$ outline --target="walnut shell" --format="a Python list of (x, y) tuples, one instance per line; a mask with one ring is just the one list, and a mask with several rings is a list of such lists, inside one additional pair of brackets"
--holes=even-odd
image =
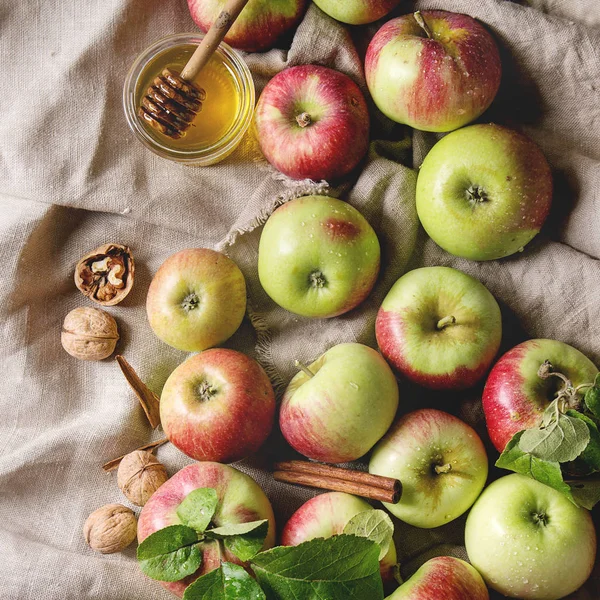
[(138, 506), (144, 506), (153, 493), (169, 478), (166, 469), (156, 458), (152, 452), (140, 450), (136, 450), (126, 455), (121, 461), (118, 468), (117, 477), (118, 486), (129, 501)]
[(129, 247), (119, 244), (105, 244), (86, 254), (78, 263), (75, 270), (74, 278), (77, 288), (87, 297), (99, 304), (106, 306), (116, 305), (126, 297), (132, 288), (134, 281), (135, 267), (134, 260)]
[(113, 317), (104, 311), (89, 307), (80, 307), (71, 311), (65, 318), (61, 335), (61, 342), (65, 350), (72, 356), (81, 360), (101, 360), (108, 357), (114, 352), (119, 336), (117, 324)]
[(85, 522), (83, 529), (85, 540), (93, 550), (106, 554), (118, 552), (130, 545), (137, 536), (137, 522), (136, 517), (132, 510), (120, 504), (108, 504), (91, 513)]

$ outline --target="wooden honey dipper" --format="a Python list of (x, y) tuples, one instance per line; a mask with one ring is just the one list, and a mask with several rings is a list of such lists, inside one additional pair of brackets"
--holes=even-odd
[(178, 139), (183, 136), (197, 114), (202, 108), (202, 103), (206, 98), (206, 92), (192, 82), (206, 65), (249, 0), (229, 0), (205, 36), (180, 74), (166, 67), (160, 75), (156, 77), (142, 100), (138, 115), (144, 122), (161, 133), (173, 139)]

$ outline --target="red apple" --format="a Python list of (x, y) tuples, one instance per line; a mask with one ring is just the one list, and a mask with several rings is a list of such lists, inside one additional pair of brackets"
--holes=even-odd
[(180, 350), (196, 352), (221, 344), (234, 334), (242, 322), (246, 306), (246, 288), (244, 276), (236, 264), (222, 253), (202, 248), (193, 248), (180, 251), (168, 258), (158, 270), (149, 287), (146, 304), (148, 320), (155, 334), (164, 342)]
[(344, 176), (354, 169), (365, 155), (369, 141), (369, 115), (365, 99), (358, 86), (346, 75), (325, 67), (313, 65), (304, 65), (286, 69), (274, 77), (264, 89), (256, 107), (255, 120), (259, 144), (267, 160), (278, 170), (294, 179), (333, 180)]
[[(315, 538), (328, 538), (334, 535), (342, 534), (347, 524), (356, 514), (374, 509), (368, 502), (350, 494), (339, 492), (322, 493), (305, 503), (290, 517), (281, 534), (281, 545), (286, 546), (295, 546)], [(381, 575), (384, 581), (390, 581), (394, 579), (397, 560), (396, 549), (392, 542), (387, 553), (380, 562)]]
[(520, 344), (503, 355), (490, 372), (484, 389), (482, 401), (489, 435), (496, 448), (502, 452), (514, 434), (522, 430), (536, 427), (540, 424), (543, 412), (554, 398), (562, 383), (558, 378), (552, 377), (543, 379), (537, 374), (544, 361), (550, 361), (554, 371), (562, 373), (576, 386), (585, 383), (593, 383), (598, 370), (594, 364), (578, 350), (562, 342), (548, 339), (533, 339)]
[(476, 569), (466, 562), (454, 557), (443, 556), (434, 558), (428, 561), (408, 580), (395, 591), (387, 600), (489, 600), (489, 594), (483, 579)]
[(484, 376), (496, 355), (501, 341), (502, 329), (500, 308), (493, 296), (484, 285), (469, 275), (448, 267), (427, 267), (410, 271), (398, 280), (385, 298), (377, 316), (376, 325), (376, 337), (383, 356), (405, 377), (423, 386), (435, 389), (464, 389), (472, 386)]
[(160, 413), (162, 425), (169, 440), (184, 453), (197, 460), (228, 462), (239, 460), (258, 450), (270, 433), (273, 425), (275, 408), (275, 397), (270, 381), (264, 370), (256, 361), (237, 351), (226, 349), (212, 349), (193, 356), (188, 359), (173, 371), (164, 386), (160, 401)]
[[(273, 46), (284, 33), (295, 26), (302, 19), (308, 0), (250, 0), (226, 36), (224, 41), (234, 47), (244, 51), (253, 52), (267, 49)], [(227, 0), (188, 0), (188, 5), (192, 18), (201, 30), (207, 31), (224, 8)]]
[(370, 23), (383, 17), (399, 4), (399, 0), (314, 0), (314, 3), (325, 13), (337, 20), (348, 24), (359, 25)]
[(492, 37), (482, 25), (470, 16), (443, 11), (422, 11), (388, 21), (377, 33), (369, 45), (365, 62), (365, 70), (368, 87), (378, 108), (392, 120), (425, 131), (446, 132), (463, 126), (480, 116), (489, 106), (497, 93), (501, 78), (501, 65), (498, 49)]
[[(182, 469), (161, 486), (150, 498), (140, 513), (138, 524), (138, 539), (140, 543), (151, 534), (160, 529), (181, 523), (176, 511), (178, 507), (188, 494), (199, 488), (213, 488), (217, 491), (218, 505), (212, 522), (216, 527), (269, 519), (269, 530), (262, 549), (267, 549), (273, 546), (275, 539), (275, 521), (271, 505), (261, 488), (251, 477), (229, 466), (212, 462), (204, 462), (190, 465)], [(203, 544), (202, 566), (195, 574), (177, 582), (161, 582), (162, 586), (181, 598), (186, 587), (199, 577), (219, 567), (221, 563), (226, 561), (241, 564), (240, 560), (221, 544)]]

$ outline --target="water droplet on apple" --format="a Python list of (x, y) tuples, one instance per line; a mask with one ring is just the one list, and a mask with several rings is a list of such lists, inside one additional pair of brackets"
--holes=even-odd
[(303, 220), (301, 223), (301, 226), (305, 226), (305, 222)]
[(353, 389), (358, 390), (359, 388), (358, 384), (357, 384), (354, 382), (349, 382), (349, 384)]

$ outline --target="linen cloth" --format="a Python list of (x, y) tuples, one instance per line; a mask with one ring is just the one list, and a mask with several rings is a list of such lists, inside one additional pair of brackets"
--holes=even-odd
[[(529, 337), (555, 338), (574, 345), (600, 365), (600, 94), (600, 4), (595, 0), (534, 0), (518, 3), (502, 0), (438, 0), (401, 3), (394, 16), (425, 7), (468, 13), (486, 23), (500, 46), (505, 76), (497, 99), (480, 121), (504, 123), (522, 130), (540, 145), (554, 169), (555, 197), (551, 216), (541, 235), (518, 256), (480, 264), (452, 257), (437, 247), (418, 225), (413, 199), (418, 165), (439, 136), (412, 131), (387, 120), (374, 110), (370, 153), (359, 170), (335, 189), (322, 182), (294, 182), (280, 175), (264, 161), (251, 131), (229, 160), (208, 168), (191, 168), (160, 159), (141, 146), (127, 129), (121, 106), (122, 83), (129, 66), (142, 50), (164, 35), (196, 30), (183, 0), (101, 0), (48, 2), (0, 0), (0, 50), (3, 90), (0, 99), (0, 217), (2, 361), (0, 439), (0, 589), (7, 600), (96, 598), (106, 600), (167, 599), (170, 595), (140, 573), (135, 560), (135, 544), (120, 555), (100, 556), (86, 547), (81, 530), (88, 513), (105, 503), (126, 502), (117, 488), (115, 475), (102, 472), (101, 464), (155, 438), (113, 359), (88, 364), (69, 357), (60, 346), (61, 321), (72, 308), (92, 305), (73, 287), (72, 274), (78, 258), (105, 241), (129, 244), (136, 259), (136, 281), (130, 297), (109, 311), (118, 321), (121, 337), (118, 348), (156, 392), (186, 355), (163, 344), (152, 333), (145, 318), (144, 299), (153, 273), (170, 254), (189, 246), (213, 247), (227, 252), (241, 267), (249, 284), (249, 317), (227, 345), (258, 357), (279, 390), (294, 375), (293, 359), (311, 360), (337, 342), (356, 341), (375, 346), (373, 327), (376, 309), (392, 284), (406, 269), (426, 265), (451, 265), (478, 277), (501, 302), (504, 320), (503, 351)], [(382, 272), (372, 296), (357, 310), (333, 320), (306, 320), (287, 313), (270, 302), (258, 283), (256, 261), (261, 225), (278, 204), (308, 193), (330, 193), (351, 202), (369, 219), (382, 241)], [(361, 64), (367, 43), (379, 26), (343, 27), (311, 4), (303, 21), (278, 49), (246, 56), (259, 92), (271, 77), (287, 66), (317, 62), (346, 72), (366, 90)], [(404, 576), (409, 576), (427, 557), (447, 553), (463, 556), (464, 517), (438, 530), (419, 530), (396, 521), (396, 542)], [(276, 433), (262, 452), (237, 466), (255, 477), (272, 501), (280, 530), (294, 510), (317, 492), (274, 483), (267, 471), (272, 458), (290, 455)], [(451, 411), (474, 425), (487, 443), (492, 463), (497, 455), (487, 441), (480, 406), (480, 388), (464, 394), (432, 394), (401, 384), (401, 412), (425, 405)], [(171, 474), (192, 461), (168, 444), (157, 452)], [(574, 599), (600, 598), (600, 575), (596, 574)]]

